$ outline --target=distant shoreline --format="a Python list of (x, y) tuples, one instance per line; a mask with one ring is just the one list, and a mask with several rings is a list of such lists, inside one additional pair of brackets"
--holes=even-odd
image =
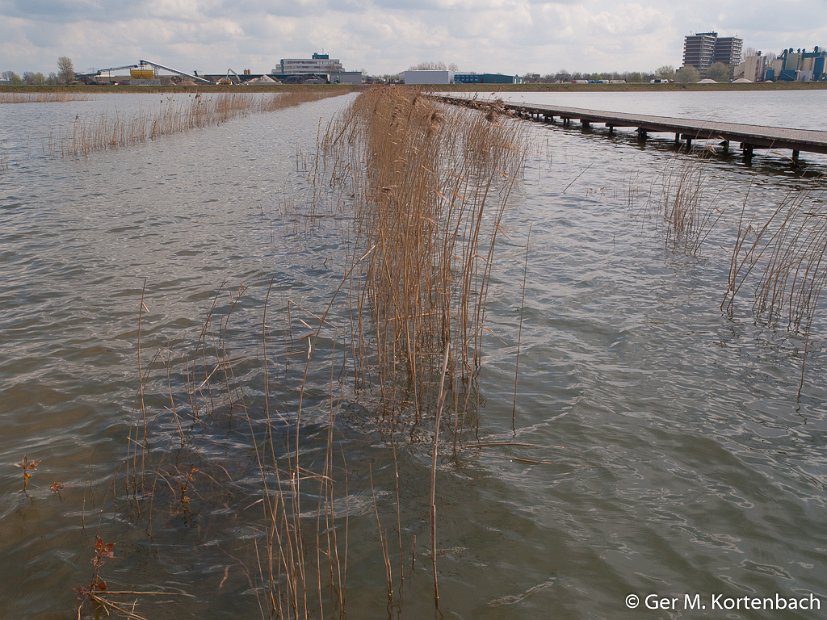
[[(755, 83), (683, 84), (648, 84), (644, 83), (610, 84), (539, 83), (523, 84), (460, 84), (415, 86), (424, 90), (442, 92), (677, 92), (687, 91), (708, 92), (734, 91), (827, 90), (827, 82), (760, 82)], [(361, 86), (332, 84), (312, 85), (252, 85), (248, 86), (214, 85), (180, 86), (94, 85), (79, 84), (67, 86), (0, 85), (0, 92), (27, 93), (55, 92), (93, 94), (98, 93), (131, 93), (222, 92), (226, 93), (298, 91), (305, 90), (332, 90), (344, 93), (370, 88), (370, 84)]]

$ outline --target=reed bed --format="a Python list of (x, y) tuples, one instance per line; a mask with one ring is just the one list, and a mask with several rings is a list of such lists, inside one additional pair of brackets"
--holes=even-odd
[(59, 103), (77, 101), (90, 101), (91, 97), (81, 94), (65, 92), (44, 92), (26, 93), (0, 92), (0, 104), (35, 103)]
[(322, 144), (331, 182), (352, 196), (356, 220), (357, 254), (362, 264), (354, 281), (356, 310), (353, 341), (357, 385), (375, 385), (381, 400), (380, 412), (393, 424), (402, 423), (413, 434), (427, 414), (433, 420), (444, 384), (446, 413), (444, 426), (456, 443), (477, 405), (477, 380), (481, 358), (486, 293), (495, 255), (496, 239), (513, 185), (521, 176), (527, 141), (522, 126), (491, 110), (473, 111), (444, 105), (412, 89), (385, 87), (367, 91), (329, 128)]
[(321, 91), (297, 91), (282, 94), (260, 95), (245, 93), (219, 94), (207, 96), (198, 93), (182, 99), (171, 96), (162, 98), (157, 109), (150, 111), (140, 111), (126, 118), (117, 112), (113, 115), (103, 114), (94, 118), (77, 118), (65, 132), (49, 136), (48, 151), (54, 156), (87, 156), (95, 152), (132, 146), (165, 136), (221, 124), (240, 116), (255, 113), (271, 112), (336, 95), (341, 93)]
[[(373, 420), (397, 430), (389, 444), (397, 477), (394, 511), (390, 519), (369, 475), (378, 540), (375, 548), (385, 569), (385, 583), (377, 582), (377, 596), (385, 595), (391, 615), (406, 575), (405, 558), (417, 559), (416, 533), (407, 541), (400, 507), (396, 439), (408, 435), (430, 451), (430, 499), (422, 497), (430, 516), (430, 557), (435, 603), (439, 606), (436, 474), (448, 441), (458, 450), (471, 413), (477, 411), (486, 292), (496, 256), (496, 240), (513, 186), (520, 177), (527, 143), (518, 123), (488, 112), (449, 109), (410, 89), (384, 88), (365, 92), (320, 135), (319, 153), (304, 155), (302, 165), (315, 198), (330, 197), (336, 210), (352, 207), (354, 240), (342, 240), (351, 257), (327, 308), (309, 310), (290, 300), (271, 301), (271, 289), (252, 295), (245, 287), (217, 294), (196, 340), (182, 354), (157, 345), (156, 335), (146, 331), (147, 308), (143, 294), (138, 302), (136, 366), (139, 378), (136, 412), (129, 431), (127, 453), (115, 500), (156, 546), (177, 546), (177, 531), (200, 527), (202, 516), (217, 511), (210, 528), (250, 532), (244, 539), (223, 541), (229, 561), (219, 584), (232, 580), (235, 591), (254, 594), (261, 618), (345, 618), (347, 606), (351, 466), (364, 472), (368, 465), (346, 463), (336, 428), (343, 392), (348, 401), (364, 396)], [(257, 308), (258, 342), (250, 347), (250, 308)], [(157, 114), (158, 128), (177, 127), (181, 117), (173, 111), (168, 120)], [(231, 116), (239, 106), (228, 99), (224, 113)], [(102, 540), (117, 539), (109, 530), (100, 534)], [(233, 327), (243, 311), (247, 325)], [(259, 108), (287, 104), (266, 100)], [(311, 218), (322, 217), (314, 200)], [(318, 384), (328, 374), (327, 391)]]

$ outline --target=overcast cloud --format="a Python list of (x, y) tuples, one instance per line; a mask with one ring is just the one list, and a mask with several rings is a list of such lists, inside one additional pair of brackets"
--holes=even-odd
[(650, 71), (662, 65), (680, 66), (684, 35), (715, 29), (722, 36), (740, 36), (747, 47), (778, 53), (784, 48), (827, 46), (827, 2), (823, 0), (696, 0), (682, 4), (671, 0), (594, 0), (546, 2), (531, 0), (129, 0), (0, 0), (0, 70), (53, 72), (59, 55), (72, 58), (77, 71), (129, 64), (144, 58), (182, 70), (215, 73), (249, 68), (255, 73), (270, 72), (282, 57), (307, 57), (314, 52), (328, 52), (350, 70), (363, 69), (374, 75), (396, 73), (422, 61), (453, 63), (464, 71), (513, 73), (571, 71)]

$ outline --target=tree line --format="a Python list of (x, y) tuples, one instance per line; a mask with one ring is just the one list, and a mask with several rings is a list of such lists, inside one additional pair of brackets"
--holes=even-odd
[(648, 83), (654, 80), (658, 80), (682, 83), (696, 83), (704, 76), (719, 82), (726, 82), (732, 78), (732, 67), (719, 62), (706, 69), (703, 74), (696, 68), (689, 65), (677, 69), (666, 64), (653, 72), (569, 72), (564, 70), (551, 74), (528, 73), (521, 77), (524, 83), (563, 83), (581, 80), (599, 80), (622, 81), (629, 83)]
[(75, 73), (72, 59), (65, 56), (58, 57), (57, 72), (50, 72), (47, 77), (43, 72), (24, 72), (22, 76), (14, 71), (4, 71), (0, 73), (0, 77), (14, 85), (32, 85), (36, 86), (45, 85), (53, 85), (68, 84), (75, 79)]

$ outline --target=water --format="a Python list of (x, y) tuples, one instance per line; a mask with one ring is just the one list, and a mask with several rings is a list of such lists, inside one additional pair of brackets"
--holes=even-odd
[[(440, 609), (449, 618), (698, 618), (683, 608), (684, 594), (734, 596), (817, 596), (826, 605), (827, 423), (823, 314), (817, 319), (800, 400), (802, 338), (755, 321), (747, 294), (729, 319), (720, 312), (740, 207), (759, 223), (790, 194), (822, 209), (825, 161), (805, 154), (804, 174), (792, 172), (782, 153), (759, 154), (749, 167), (737, 158), (707, 159), (672, 151), (667, 140), (640, 147), (631, 135), (530, 125), (530, 156), (503, 225), (499, 258), (490, 287), (480, 435), (488, 444), (445, 461), (438, 472)], [(338, 203), (309, 206), (317, 191), (304, 172), (312, 160), (318, 128), (351, 100), (336, 98), (79, 159), (50, 157), (48, 137), (79, 115), (152, 108), (153, 96), (98, 97), (89, 102), (0, 106), (0, 290), (0, 486), (1, 607), (7, 617), (66, 617), (74, 610), (74, 587), (89, 583), (95, 532), (116, 544), (116, 555), (101, 570), (111, 589), (184, 591), (160, 605), (141, 599), (141, 610), (150, 617), (256, 617), (254, 540), (261, 540), (260, 484), (243, 412), (259, 425), (264, 391), (261, 368), (262, 315), (267, 304), (274, 409), (283, 433), (293, 419), (307, 341), (300, 338), (325, 310), (347, 267), (350, 214)], [(305, 468), (322, 467), (330, 393), (337, 408), (336, 449), (348, 461), (347, 491), (339, 490), (339, 517), (348, 514), (348, 614), (355, 619), (386, 616), (385, 578), (374, 506), (388, 535), (395, 580), (399, 575), (393, 452), (371, 425), (371, 396), (358, 400), (337, 373), (346, 324), (333, 315), (329, 332), (315, 341), (318, 366), (307, 386), (302, 449)], [(605, 109), (811, 127), (827, 92), (776, 93), (530, 94), (531, 101)], [(405, 585), (393, 613), (415, 619), (433, 614), (428, 550), (429, 445), (411, 444), (397, 449)], [(178, 392), (187, 354), (227, 349), (232, 360), (235, 419), (220, 415), (191, 431), (197, 451), (176, 451), (163, 362), (167, 360)], [(159, 509), (149, 537), (120, 487), (137, 406), (139, 321), (143, 370), (155, 359), (145, 387), (148, 407), (170, 432), (153, 446), (163, 475), (155, 480)], [(671, 251), (652, 211), (666, 178), (687, 166), (702, 166), (705, 201), (723, 213), (697, 257)], [(170, 498), (191, 464), (197, 464), (191, 513), (184, 514)], [(627, 610), (628, 594), (680, 597), (674, 610)], [(512, 408), (524, 266), (527, 272), (514, 432)], [(42, 459), (24, 497), (19, 459)], [(813, 612), (731, 612), (729, 617), (821, 617)], [(48, 490), (54, 480), (65, 485), (59, 496)], [(209, 316), (214, 317), (204, 339), (198, 339)]]

